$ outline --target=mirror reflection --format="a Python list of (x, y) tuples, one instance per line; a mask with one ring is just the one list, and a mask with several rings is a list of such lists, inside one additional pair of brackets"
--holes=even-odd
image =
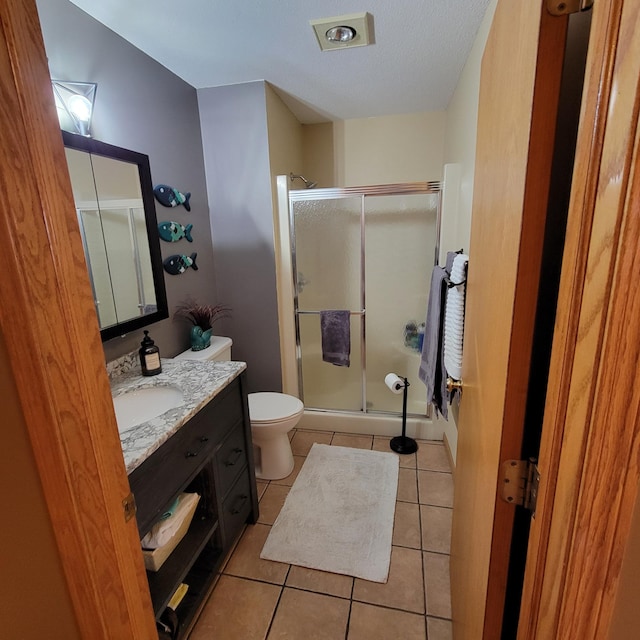
[[(152, 187), (142, 179), (140, 162), (147, 157), (95, 141), (65, 133), (66, 155), (89, 275), (103, 340), (150, 323), (167, 316), (153, 197), (143, 191)], [(133, 154), (132, 161), (111, 156)], [(79, 145), (92, 148), (73, 148)]]

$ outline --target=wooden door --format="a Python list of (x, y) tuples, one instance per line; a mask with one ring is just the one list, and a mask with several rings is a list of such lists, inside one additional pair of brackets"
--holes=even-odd
[(539, 463), (542, 478), (536, 515), (532, 522), (518, 634), (518, 639), (621, 640), (638, 637), (637, 592), (630, 617), (637, 623), (625, 632), (611, 629), (625, 548), (635, 509), (637, 516), (640, 472), (640, 385), (636, 379), (640, 358), (640, 293), (638, 285), (640, 244), (640, 5), (637, 0), (614, 0), (594, 3), (592, 24), (553, 345)]
[[(80, 636), (89, 639), (147, 639), (157, 636), (135, 518), (125, 521), (122, 501), (130, 492), (106, 373), (100, 336), (84, 258), (36, 7), (34, 0), (0, 0), (0, 84), (2, 117), (0, 179), (5, 195), (0, 204), (0, 230), (4, 248), (0, 284), (0, 332), (6, 345), (18, 400), (30, 441)], [(32, 637), (28, 619), (23, 621), (20, 637)], [(26, 567), (25, 575), (37, 581), (37, 575)], [(56, 635), (55, 620), (51, 620), (52, 637)], [(3, 526), (11, 527), (10, 517)]]
[(451, 586), (454, 639), (458, 640), (494, 639), (500, 637), (512, 528), (515, 507), (497, 499), (499, 461), (520, 457), (528, 380), (559, 91), (567, 23), (567, 17), (552, 17), (546, 10), (546, 1), (499, 0), (482, 62), (469, 270), (468, 278), (463, 375), (464, 388), (460, 408), (451, 551)]

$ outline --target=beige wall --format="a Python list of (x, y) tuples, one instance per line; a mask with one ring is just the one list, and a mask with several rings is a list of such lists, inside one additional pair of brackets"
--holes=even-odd
[(306, 177), (317, 182), (319, 187), (347, 186), (439, 180), (443, 179), (444, 143), (446, 116), (445, 112), (422, 112), (371, 118), (354, 119), (325, 124), (303, 125), (303, 172)]
[(322, 124), (302, 125), (303, 145), (303, 175), (308, 179), (317, 182), (319, 188), (336, 187), (334, 176), (334, 154), (333, 123), (320, 123)]
[[(463, 249), (469, 251), (474, 177), (477, 122), (481, 62), (495, 9), (498, 0), (491, 0), (447, 110), (446, 115), (446, 132), (444, 146), (445, 179), (442, 215), (440, 254), (442, 264), (447, 251)], [(457, 429), (454, 418), (457, 413), (455, 409), (446, 424), (445, 434), (455, 464), (457, 450)]]
[(319, 187), (350, 186), (404, 182), (443, 180), (444, 143), (446, 116), (445, 112), (421, 112), (370, 118), (354, 119), (325, 124), (303, 125), (303, 172), (306, 177), (317, 182)]
[(280, 352), (280, 361), (283, 390), (287, 390), (287, 386), (295, 375), (293, 368), (287, 355), (288, 350), (294, 348), (291, 342), (295, 335), (293, 296), (287, 285), (291, 282), (291, 255), (289, 242), (288, 203), (283, 195), (283, 209), (279, 214), (277, 176), (285, 176), (286, 188), (303, 189), (303, 183), (297, 179), (294, 185), (288, 177), (290, 173), (301, 174), (310, 179), (303, 164), (303, 127), (269, 84), (265, 82), (265, 87), (270, 173), (272, 187), (275, 272), (277, 285), (276, 290)]
[(634, 640), (639, 637), (640, 621), (640, 608), (638, 604), (638, 595), (640, 591), (640, 494), (635, 505), (631, 530), (627, 542), (625, 553), (623, 557), (621, 576), (617, 592), (616, 603), (608, 636), (609, 640)]
[[(276, 184), (277, 175), (304, 174), (303, 157), (303, 127), (269, 84), (265, 82), (265, 93), (268, 137), (269, 157), (273, 199), (273, 210), (277, 211)], [(291, 188), (301, 188), (303, 183), (297, 181)]]
[(0, 467), (0, 486), (5, 488), (2, 507), (3, 523), (0, 529), (0, 548), (2, 552), (2, 583), (0, 598), (1, 637), (25, 640), (72, 640), (80, 638), (41, 486), (9, 362), (3, 334), (0, 332), (0, 395), (3, 399), (3, 419), (2, 463)]
[(477, 121), (481, 63), (497, 0), (491, 0), (476, 37), (475, 41), (446, 112), (446, 132), (444, 150), (444, 164), (454, 163), (460, 165), (460, 189), (456, 214), (446, 218), (442, 236), (443, 240), (441, 249), (445, 251), (459, 249), (463, 247), (468, 250), (469, 245), (474, 177)]
[(445, 112), (422, 112), (417, 113), (347, 120), (334, 123), (334, 170), (335, 186), (346, 186), (438, 180), (442, 179), (444, 152), (444, 140), (446, 117)]

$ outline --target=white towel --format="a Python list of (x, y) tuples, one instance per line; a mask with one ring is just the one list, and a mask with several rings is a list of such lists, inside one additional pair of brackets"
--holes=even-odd
[(448, 290), (445, 312), (444, 329), (444, 360), (445, 368), (449, 376), (456, 380), (460, 380), (462, 375), (462, 358), (464, 323), (464, 311), (466, 284), (466, 278), (468, 255), (460, 254), (455, 257), (451, 271), (450, 279), (451, 283), (464, 283), (453, 287)]
[(178, 503), (173, 513), (168, 517), (161, 520), (153, 526), (140, 542), (144, 549), (155, 549), (166, 544), (176, 532), (187, 516), (194, 503), (199, 501), (200, 497), (198, 493), (182, 493), (178, 499)]

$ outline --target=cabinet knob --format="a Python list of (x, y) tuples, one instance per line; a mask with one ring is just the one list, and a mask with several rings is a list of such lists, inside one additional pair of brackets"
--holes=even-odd
[(228, 467), (233, 466), (239, 461), (243, 452), (243, 449), (235, 447), (231, 453), (234, 454), (227, 459), (224, 464)]
[(199, 442), (204, 446), (200, 447), (196, 452), (188, 451), (186, 452), (185, 457), (188, 458), (197, 457), (199, 453), (201, 453), (209, 439), (208, 437), (204, 436), (202, 436), (199, 440)]
[(245, 495), (241, 495), (236, 502), (232, 508), (231, 507), (230, 512), (233, 516), (239, 514), (249, 498), (249, 496)]

